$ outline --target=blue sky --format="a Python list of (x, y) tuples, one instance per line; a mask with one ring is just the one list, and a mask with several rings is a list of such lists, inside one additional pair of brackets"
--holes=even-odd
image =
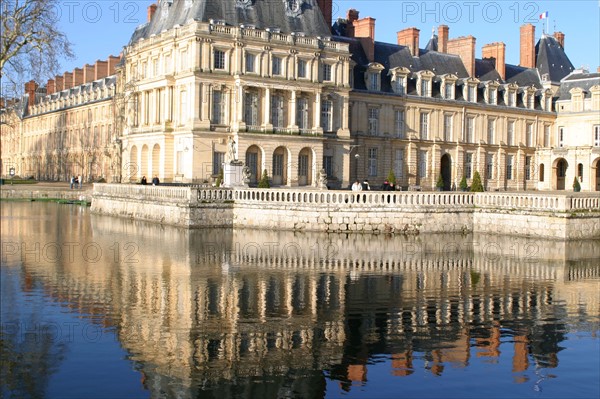
[[(555, 30), (565, 33), (565, 49), (575, 68), (584, 66), (594, 72), (600, 64), (600, 0), (524, 1), (511, 0), (499, 1), (466, 0), (462, 1), (334, 0), (333, 9), (334, 19), (345, 16), (349, 8), (356, 8), (362, 17), (370, 16), (376, 19), (376, 41), (396, 43), (396, 32), (407, 27), (416, 27), (420, 29), (420, 48), (425, 47), (434, 27), (443, 24), (450, 26), (450, 38), (469, 35), (476, 37), (476, 57), (481, 58), (481, 47), (485, 44), (500, 41), (506, 42), (506, 62), (512, 64), (519, 64), (519, 27), (525, 23), (533, 23), (536, 27), (536, 41), (546, 28), (546, 20), (540, 20), (539, 15), (548, 10), (548, 30), (551, 34)], [(62, 0), (60, 11), (60, 25), (74, 44), (76, 59), (65, 61), (62, 66), (65, 72), (88, 63), (92, 64), (98, 59), (105, 59), (110, 55), (118, 55), (136, 27), (147, 20), (147, 7), (153, 2), (149, 0)]]

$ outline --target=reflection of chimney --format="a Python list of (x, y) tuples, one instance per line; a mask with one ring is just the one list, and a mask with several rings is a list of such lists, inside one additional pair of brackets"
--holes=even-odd
[(69, 89), (72, 87), (73, 83), (73, 73), (69, 72), (64, 72), (63, 76), (64, 88), (65, 89)]
[(112, 55), (108, 57), (108, 74), (109, 76), (114, 74), (115, 72), (116, 65), (119, 63), (120, 59), (120, 57), (118, 56), (112, 56)]
[(447, 44), (449, 36), (449, 27), (446, 25), (440, 25), (438, 28), (438, 52), (445, 53), (447, 52)]
[(93, 81), (94, 79), (95, 81), (95, 73), (94, 66), (92, 65), (86, 64), (83, 68), (84, 79), (84, 83), (88, 83)]
[(557, 41), (564, 50), (564, 46), (565, 34), (561, 32), (554, 32), (554, 36)]
[(397, 32), (397, 41), (398, 45), (400, 45), (408, 47), (413, 57), (418, 56), (419, 54), (419, 34), (420, 30), (414, 27), (410, 27)]
[(328, 27), (331, 27), (332, 23), (332, 0), (317, 0), (318, 4), (319, 7), (323, 16)]
[(64, 90), (64, 78), (61, 76), (55, 76), (55, 88), (56, 92), (60, 92), (60, 91)]
[(364, 50), (369, 62), (374, 62), (374, 48), (375, 26), (375, 19), (371, 17), (366, 17), (361, 19), (360, 19), (353, 22), (354, 30), (354, 36), (360, 39), (361, 44)]
[(98, 80), (108, 76), (108, 63), (107, 61), (103, 61), (97, 60), (95, 64), (94, 80)]
[(25, 84), (25, 91), (28, 95), (28, 106), (30, 107), (34, 105), (35, 104), (35, 100), (36, 92), (38, 85), (34, 80), (32, 80), (26, 83)]
[(535, 37), (535, 26), (531, 24), (521, 25), (520, 32), (520, 66), (528, 68), (535, 68), (535, 47), (534, 43)]
[(152, 18), (155, 13), (157, 8), (157, 4), (152, 4), (148, 7), (147, 12), (147, 22), (150, 22)]
[(448, 40), (448, 53), (451, 54), (458, 55), (461, 59), (470, 77), (474, 77), (475, 73), (475, 46), (476, 38), (470, 35), (469, 36), (456, 38)]
[(79, 68), (75, 68), (73, 72), (73, 87), (81, 85), (84, 82), (83, 69)]
[(487, 59), (493, 59), (495, 64), (495, 68), (499, 74), (502, 80), (505, 80), (505, 44), (501, 42), (494, 43), (483, 45), (482, 52), (482, 58)]
[(46, 91), (46, 95), (50, 95), (54, 93), (56, 89), (55, 84), (55, 80), (53, 79), (49, 79), (47, 82)]

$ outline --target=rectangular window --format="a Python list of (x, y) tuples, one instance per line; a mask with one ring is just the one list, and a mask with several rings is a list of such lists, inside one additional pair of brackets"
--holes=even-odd
[(283, 176), (283, 158), (284, 160), (283, 154), (274, 154), (273, 157), (273, 176)]
[(427, 175), (427, 151), (421, 150), (418, 153), (418, 174), (419, 178), (425, 178)]
[(404, 149), (396, 149), (395, 151), (394, 166), (394, 170), (395, 176), (399, 178), (403, 177), (404, 167)]
[(492, 154), (487, 154), (486, 157), (486, 178), (489, 179), (493, 179), (494, 177), (493, 171), (494, 171), (493, 165), (493, 161), (494, 155)]
[(255, 55), (251, 53), (246, 53), (246, 72), (249, 73), (254, 73), (255, 71)]
[(549, 95), (548, 94), (545, 98), (545, 111), (552, 111), (552, 97)]
[(508, 94), (508, 106), (513, 107), (516, 105), (516, 94), (514, 91), (510, 91)]
[(453, 115), (449, 114), (445, 114), (444, 117), (444, 141), (448, 142), (453, 140), (452, 139), (453, 119)]
[(214, 58), (213, 63), (214, 69), (224, 70), (225, 68), (225, 52), (220, 50), (214, 50), (213, 54)]
[(323, 100), (321, 103), (321, 126), (324, 132), (329, 132), (333, 131), (332, 116), (333, 118), (333, 102), (330, 100)]
[(468, 85), (467, 88), (467, 101), (471, 102), (475, 102), (477, 101), (476, 94), (476, 86), (470, 85)]
[(421, 82), (421, 96), (429, 97), (430, 96), (430, 92), (429, 88), (430, 86), (429, 84), (430, 82), (431, 81), (422, 79)]
[(495, 88), (489, 88), (488, 94), (489, 104), (496, 105), (497, 102), (496, 97), (496, 93), (497, 93)]
[(528, 94), (527, 97), (527, 107), (530, 109), (534, 109), (535, 99), (535, 98), (534, 94)]
[(494, 144), (495, 134), (495, 119), (488, 119), (487, 124), (487, 144)]
[(543, 146), (545, 147), (549, 147), (550, 143), (550, 127), (549, 125), (545, 125), (544, 128), (544, 141)]
[(373, 177), (377, 176), (377, 148), (369, 148), (368, 151), (368, 176)]
[(377, 73), (370, 73), (369, 76), (369, 85), (370, 90), (375, 91), (379, 90), (379, 74)]
[(558, 130), (558, 139), (557, 141), (558, 147), (563, 147), (564, 143), (564, 127), (559, 127)]
[(323, 64), (323, 70), (322, 68), (323, 74), (323, 81), (332, 81), (332, 66), (329, 64)]
[(212, 115), (211, 122), (214, 124), (224, 124), (224, 97), (223, 92), (214, 89), (212, 98), (213, 102)]
[(333, 156), (324, 155), (323, 160), (323, 167), (326, 173), (327, 177), (332, 177), (333, 175)]
[(595, 125), (594, 128), (594, 147), (600, 147), (600, 125)]
[(280, 95), (271, 95), (271, 124), (275, 127), (284, 127), (284, 106), (283, 97)]
[(507, 123), (507, 145), (512, 146), (514, 142), (514, 121), (510, 121), (510, 119)]
[(213, 175), (217, 175), (219, 174), (225, 159), (225, 153), (223, 152), (215, 152), (217, 151), (213, 152), (213, 164), (212, 173)]
[(276, 76), (277, 75), (282, 75), (282, 59), (274, 56), (272, 59), (272, 75)]
[(402, 95), (406, 94), (405, 93), (405, 90), (404, 79), (402, 78), (398, 78), (396, 81), (396, 93)]
[(400, 138), (404, 138), (405, 126), (405, 111), (403, 110), (397, 110), (399, 109), (395, 110), (395, 133), (396, 137)]
[(454, 97), (454, 84), (452, 83), (445, 83), (445, 87), (444, 92), (445, 90), (445, 96), (444, 94), (445, 99), (453, 99)]
[(246, 92), (244, 99), (244, 121), (247, 126), (254, 126), (258, 125), (258, 94), (254, 92)]
[(307, 62), (304, 60), (298, 60), (297, 70), (297, 74), (299, 78), (306, 78), (307, 76)]
[(153, 75), (154, 77), (158, 76), (160, 72), (159, 69), (159, 61), (156, 57), (152, 62), (153, 66)]
[(304, 97), (298, 97), (297, 100), (297, 111), (296, 115), (298, 128), (303, 129), (309, 129), (309, 118), (308, 103), (308, 99)]
[(469, 179), (472, 177), (472, 162), (473, 154), (469, 152), (468, 152), (466, 153), (465, 154), (465, 169), (464, 167), (465, 172), (465, 176), (468, 180)]
[(526, 146), (529, 147), (533, 146), (534, 145), (533, 141), (533, 124), (529, 123), (526, 126)]
[(298, 160), (298, 175), (302, 177), (304, 177), (308, 176), (308, 169), (309, 159), (308, 155), (299, 155)]
[(171, 55), (169, 54), (164, 56), (164, 69), (165, 73), (170, 73), (171, 71)]
[(525, 179), (527, 180), (531, 180), (531, 156), (526, 156), (525, 159)]
[(429, 113), (425, 112), (421, 112), (420, 115), (420, 137), (423, 141), (424, 140), (428, 139), (428, 131)]
[(368, 132), (369, 134), (374, 136), (378, 135), (379, 110), (379, 108), (369, 108), (368, 111)]
[(512, 180), (513, 178), (513, 155), (507, 155), (506, 158), (506, 179), (508, 180)]
[(474, 141), (475, 120), (475, 118), (473, 117), (467, 117), (467, 121), (465, 142), (468, 143), (473, 143)]
[(187, 62), (187, 56), (188, 58), (187, 50), (182, 50), (180, 53), (180, 70), (186, 70), (187, 68), (188, 63)]

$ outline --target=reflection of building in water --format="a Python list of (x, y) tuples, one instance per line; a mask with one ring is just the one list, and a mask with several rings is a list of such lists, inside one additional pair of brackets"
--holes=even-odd
[[(549, 320), (563, 320), (557, 314), (571, 314), (578, 330), (597, 327), (576, 325), (578, 314), (598, 314), (598, 264), (590, 260), (598, 254), (598, 243), (559, 244), (537, 240), (480, 236), (367, 237), (236, 230), (190, 231), (111, 218), (93, 217), (88, 241), (103, 249), (103, 256), (93, 262), (78, 258), (74, 261), (25, 258), (23, 266), (27, 273), (46, 287), (48, 295), (108, 326), (116, 326), (120, 341), (145, 374), (145, 384), (156, 396), (171, 395), (193, 397), (202, 389), (212, 389), (215, 396), (235, 396), (227, 386), (259, 377), (264, 396), (283, 396), (287, 389), (308, 396), (322, 395), (325, 388), (321, 370), (330, 370), (330, 377), (339, 380), (344, 389), (351, 389), (352, 381), (363, 382), (369, 380), (369, 359), (379, 353), (391, 357), (390, 372), (397, 377), (410, 375), (420, 368), (440, 376), (446, 367), (468, 367), (470, 359), (481, 356), (499, 362), (501, 352), (513, 351), (513, 373), (524, 373), (532, 364), (555, 368), (565, 327)], [(28, 229), (39, 221), (24, 218), (14, 222), (22, 240), (42, 242), (50, 232), (43, 229)], [(68, 228), (61, 242), (81, 242), (80, 230)], [(581, 257), (576, 265), (565, 257), (572, 245), (576, 245)], [(501, 335), (512, 336), (513, 343), (501, 342)]]

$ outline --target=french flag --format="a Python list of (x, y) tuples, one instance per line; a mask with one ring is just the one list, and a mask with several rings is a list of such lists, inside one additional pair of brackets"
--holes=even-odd
[(539, 18), (542, 19), (547, 19), (548, 17), (548, 11), (543, 12), (545, 13), (540, 14)]

